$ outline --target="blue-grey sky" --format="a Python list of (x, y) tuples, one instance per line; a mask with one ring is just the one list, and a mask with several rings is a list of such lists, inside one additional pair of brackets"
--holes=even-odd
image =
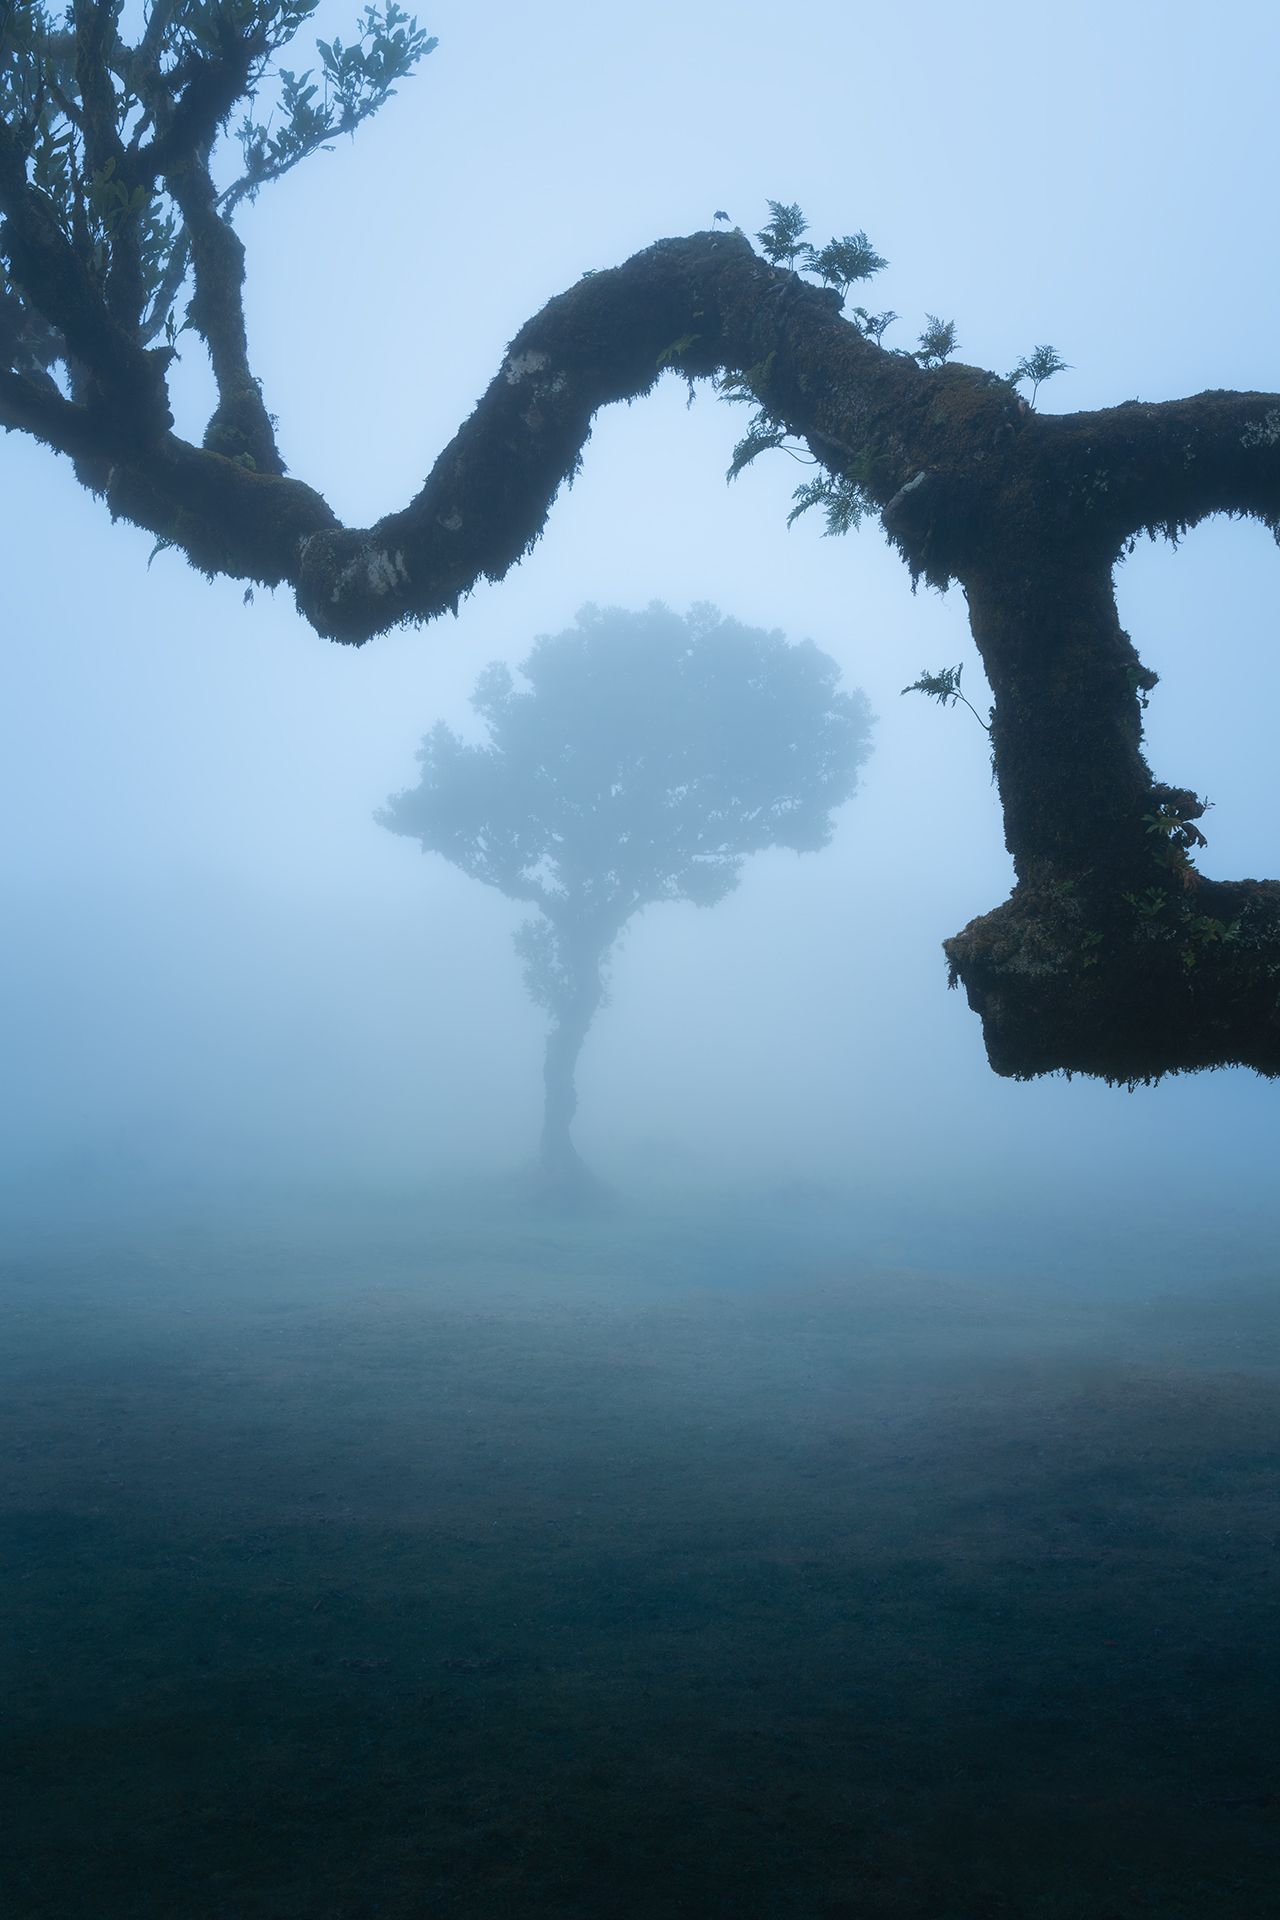
[[(784, 520), (798, 470), (780, 455), (726, 488), (723, 471), (742, 416), (670, 379), (647, 401), (600, 418), (579, 477), (529, 562), (445, 622), (346, 651), (316, 639), (286, 599), (206, 582), (82, 494), (64, 462), (7, 439), (3, 865), (13, 916), (3, 958), (9, 1175), (127, 1160), (178, 1174), (196, 1164), (334, 1174), (520, 1158), (537, 1125), (540, 1031), (508, 942), (516, 911), (371, 823), (373, 808), (414, 778), (414, 744), (438, 716), (461, 724), (476, 672), (569, 624), (579, 604), (701, 601), (829, 650), (879, 714), (874, 755), (827, 854), (761, 859), (722, 908), (654, 910), (632, 930), (581, 1071), (583, 1150), (672, 1164), (840, 1170), (991, 1204), (1007, 1190), (1064, 1192), (1084, 1211), (1128, 1194), (1236, 1208), (1271, 1175), (1280, 1089), (1237, 1072), (1126, 1093), (1079, 1081), (1017, 1086), (990, 1075), (976, 1019), (947, 987), (940, 940), (1004, 898), (1011, 880), (983, 736), (968, 715), (898, 695), (921, 670), (963, 662), (977, 704), (982, 685), (959, 594), (917, 594), (873, 526), (842, 541)], [(581, 274), (727, 211), (754, 233), (771, 197), (800, 202), (818, 239), (864, 227), (890, 263), (871, 296), (904, 316), (888, 343), (910, 345), (929, 311), (957, 321), (961, 359), (1002, 370), (1046, 340), (1073, 365), (1041, 393), (1047, 411), (1229, 387), (1274, 388), (1276, 275), (1269, 202), (1280, 13), (1266, 4), (1085, 4), (1039, 17), (1020, 6), (678, 5), (444, 4), (419, 16), (441, 45), (373, 125), (266, 194), (245, 216), (252, 349), (290, 466), (355, 522), (404, 504), (531, 312)], [(1162, 681), (1147, 718), (1156, 774), (1212, 797), (1204, 869), (1217, 876), (1280, 872), (1272, 770), (1280, 675), (1274, 639), (1280, 556), (1261, 528), (1215, 522), (1181, 548), (1140, 548), (1119, 577), (1125, 624)], [(205, 385), (191, 364), (178, 389), (195, 432)], [(343, 31), (347, 8), (325, 4), (317, 28)]]

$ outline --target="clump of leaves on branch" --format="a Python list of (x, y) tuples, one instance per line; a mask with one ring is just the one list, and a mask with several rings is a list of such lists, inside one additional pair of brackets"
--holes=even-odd
[[(769, 200), (770, 219), (756, 236), (765, 258), (778, 268), (810, 274), (835, 293), (842, 305), (852, 286), (877, 275), (888, 263), (871, 244), (865, 231), (830, 240), (820, 249), (802, 239), (809, 225), (798, 204)], [(753, 403), (755, 408), (746, 431), (734, 448), (726, 478), (733, 480), (762, 452), (783, 451), (807, 463), (821, 464), (821, 454), (806, 450), (805, 439), (792, 433), (769, 398), (770, 377), (777, 354), (754, 367), (723, 372), (714, 383), (722, 400)], [(841, 534), (856, 529), (877, 504), (849, 470), (825, 475), (796, 489), (786, 525), (790, 526), (813, 506), (823, 508), (826, 535)], [(907, 355), (923, 368), (942, 367), (958, 349), (957, 324), (929, 314), (916, 346)], [(1040, 384), (1068, 366), (1050, 346), (1040, 346), (1008, 376), (1011, 386), (1026, 378), (1033, 382), (1032, 405)], [(892, 309), (877, 313), (858, 305), (845, 315), (865, 338), (880, 347), (885, 332), (899, 316)], [(685, 349), (695, 345), (696, 335), (675, 344)]]
[(798, 205), (769, 200), (768, 204), (770, 212), (770, 220), (756, 236), (765, 257), (773, 266), (793, 268), (798, 261), (803, 263), (814, 254), (812, 247), (803, 241), (802, 236), (808, 229), (808, 223)]
[(797, 268), (810, 272), (844, 296), (855, 282), (871, 278), (888, 264), (872, 247), (865, 232), (830, 239), (820, 250), (801, 240), (809, 225), (798, 205), (769, 200), (770, 220), (757, 235), (764, 256), (775, 266)]
[[(102, 489), (123, 439), (146, 440), (171, 425), (164, 377), (182, 333), (192, 326), (204, 339), (219, 387), (219, 404), (203, 443), (253, 471), (283, 475), (271, 421), (250, 370), (241, 304), (244, 255), (229, 223), (237, 206), (379, 110), (435, 43), (395, 1), (366, 7), (351, 44), (317, 42), (318, 65), (297, 74), (274, 61), (315, 10), (319, 0), (154, 0), (138, 40), (123, 39), (120, 0), (79, 0), (60, 18), (32, 0), (0, 0), (0, 423), (29, 431), (78, 458), (81, 478)], [(238, 127), (239, 165), (228, 171), (215, 164), (215, 149), (236, 104), (253, 102)]]
[[(798, 206), (772, 202), (756, 248), (736, 229), (657, 241), (619, 266), (587, 274), (521, 325), (491, 383), (408, 503), (366, 528), (344, 526), (317, 490), (286, 474), (273, 417), (252, 367), (243, 306), (244, 252), (234, 224), (241, 203), (380, 109), (434, 43), (392, 1), (364, 12), (353, 33), (283, 67), (279, 56), (311, 19), (312, 0), (154, 0), (129, 41), (120, 0), (80, 0), (63, 16), (27, 0), (0, 0), (0, 424), (58, 450), (113, 512), (209, 573), (291, 590), (317, 632), (356, 645), (402, 622), (435, 619), (484, 579), (498, 580), (535, 545), (603, 407), (645, 395), (668, 371), (753, 407), (731, 471), (782, 450), (817, 469), (793, 497), (791, 519), (818, 508), (832, 533), (876, 517), (916, 583), (961, 587), (992, 695), (991, 747), (1017, 883), (1011, 899), (946, 943), (1000, 1073), (1026, 1076), (1063, 1067), (1126, 1081), (1233, 1062), (1280, 1074), (1280, 883), (1205, 880), (1185, 843), (1148, 830), (1168, 807), (1185, 827), (1204, 811), (1194, 792), (1156, 782), (1142, 752), (1143, 705), (1156, 681), (1118, 622), (1113, 568), (1141, 533), (1176, 538), (1211, 514), (1247, 515), (1280, 529), (1280, 395), (1226, 392), (1043, 418), (1028, 401), (1065, 363), (1042, 344), (1005, 376), (957, 361), (955, 322), (928, 315), (914, 350), (883, 345), (895, 315), (847, 303), (885, 264), (861, 230), (814, 247)], [(173, 431), (168, 370), (188, 326), (207, 350), (218, 399), (198, 445)], [(1179, 939), (1149, 939), (1132, 904), (1168, 881), (1170, 846), (1178, 853)]]
[(958, 343), (955, 321), (943, 321), (931, 313), (927, 318), (926, 327), (922, 330), (914, 356), (922, 367), (938, 367), (943, 365), (957, 349)]
[(407, 77), (419, 60), (439, 44), (392, 0), (384, 9), (366, 6), (354, 40), (345, 46), (337, 35), (330, 43), (317, 39), (316, 49), (321, 65), (298, 74), (283, 68), (279, 69), (279, 121), (261, 121), (248, 112), (237, 129), (245, 167), (240, 179), (223, 196), (224, 211), (246, 194), (252, 199), (263, 185), (279, 177), (340, 134), (351, 134), (394, 95), (397, 83)]
[(961, 703), (968, 709), (985, 731), (990, 732), (990, 724), (984, 720), (961, 689), (963, 663), (943, 669), (936, 673), (924, 671), (917, 680), (901, 690), (903, 694), (918, 692), (936, 700), (943, 708)]
[(1048, 345), (1038, 345), (1030, 356), (1022, 357), (1009, 376), (1010, 383), (1016, 385), (1029, 381), (1031, 388), (1030, 404), (1034, 406), (1039, 388), (1044, 382), (1059, 372), (1069, 370), (1067, 363), (1061, 359), (1054, 348)]

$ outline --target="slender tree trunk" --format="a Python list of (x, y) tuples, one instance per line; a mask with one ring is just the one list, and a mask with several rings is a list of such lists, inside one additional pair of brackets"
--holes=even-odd
[(590, 1184), (591, 1178), (573, 1143), (571, 1129), (577, 1107), (576, 1070), (583, 1044), (603, 996), (598, 965), (593, 970), (592, 979), (559, 1015), (547, 1038), (544, 1065), (544, 1111), (540, 1159), (543, 1175), (557, 1187), (574, 1188)]

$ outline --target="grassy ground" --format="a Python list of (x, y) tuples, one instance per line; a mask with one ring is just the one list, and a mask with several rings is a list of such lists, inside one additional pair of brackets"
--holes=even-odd
[(416, 1920), (423, 1916), (735, 1920), (1246, 1920), (1280, 1911), (1279, 1323), (1265, 1273), (1206, 1290), (1068, 1285), (876, 1264), (851, 1232), (814, 1236), (743, 1220), (645, 1219), (635, 1211), (569, 1226), (508, 1213), (480, 1228), (425, 1215), (30, 1239), (6, 1265), (0, 1370), (0, 1554), (4, 1569), (6, 1790), (0, 1907), (7, 1920)]

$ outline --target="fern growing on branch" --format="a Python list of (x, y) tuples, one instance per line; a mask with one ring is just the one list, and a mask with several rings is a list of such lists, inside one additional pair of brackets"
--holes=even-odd
[(961, 690), (961, 680), (963, 668), (962, 663), (935, 673), (923, 672), (916, 681), (901, 690), (902, 694), (918, 691), (936, 700), (944, 707), (958, 703), (964, 705), (988, 734), (992, 731), (989, 722), (983, 720), (981, 716)]
[(859, 527), (866, 514), (874, 511), (874, 504), (855, 480), (842, 476), (822, 475), (796, 489), (793, 495), (793, 504), (785, 522), (789, 529), (801, 515), (815, 507), (823, 508), (825, 522), (824, 537), (844, 534)]
[(808, 229), (808, 224), (798, 205), (769, 200), (770, 220), (756, 236), (767, 259), (775, 266), (794, 267), (796, 262), (806, 256), (813, 257), (813, 248), (802, 241), (802, 236)]
[(1039, 386), (1058, 372), (1069, 370), (1069, 364), (1060, 357), (1051, 345), (1038, 345), (1032, 354), (1021, 358), (1008, 377), (1011, 384), (1016, 385), (1025, 380), (1031, 382), (1031, 393), (1030, 404), (1034, 407)]

